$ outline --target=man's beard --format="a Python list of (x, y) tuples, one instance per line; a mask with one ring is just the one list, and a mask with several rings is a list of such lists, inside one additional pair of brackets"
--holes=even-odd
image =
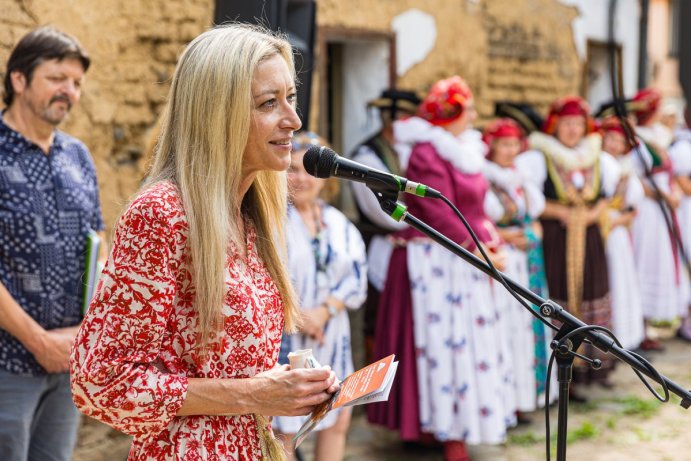
[[(70, 102), (69, 98), (63, 95), (57, 95), (50, 99), (48, 106), (43, 113), (43, 119), (47, 122), (55, 126), (59, 125), (69, 114), (72, 107), (72, 103)], [(67, 105), (67, 109), (65, 112), (59, 111), (57, 114), (53, 109), (53, 104), (62, 101)]]

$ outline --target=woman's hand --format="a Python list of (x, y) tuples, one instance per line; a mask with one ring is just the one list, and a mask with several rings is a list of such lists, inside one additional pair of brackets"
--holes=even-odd
[(663, 194), (664, 199), (672, 210), (678, 208), (681, 203), (682, 195), (678, 188), (672, 188), (672, 191), (668, 194)]
[(300, 312), (302, 316), (300, 330), (307, 336), (318, 341), (321, 346), (323, 344), (324, 336), (324, 328), (329, 319), (329, 315), (327, 309), (322, 306), (311, 309), (305, 309)]
[(293, 416), (310, 414), (315, 406), (329, 399), (339, 386), (334, 372), (328, 367), (313, 369), (304, 368), (291, 370), (289, 365), (283, 365), (258, 374), (250, 379), (251, 395), (257, 408), (257, 413), (273, 416)]
[(571, 208), (566, 206), (560, 205), (559, 216), (559, 221), (562, 223), (563, 227), (567, 228), (571, 225), (572, 219), (572, 212)]
[(613, 219), (611, 223), (611, 227), (614, 228), (620, 226), (629, 227), (632, 223), (637, 214), (636, 210), (634, 209), (632, 210), (627, 210), (620, 213), (617, 217)]
[(608, 205), (608, 201), (604, 199), (600, 199), (594, 206), (587, 211), (586, 216), (586, 224), (589, 225), (596, 223), (600, 218), (602, 214), (606, 211)]
[(568, 227), (570, 222), (571, 214), (571, 209), (568, 207), (559, 203), (549, 200), (547, 200), (545, 204), (545, 208), (541, 216), (546, 219), (550, 219), (557, 220), (561, 223), (563, 227)]
[(526, 251), (528, 247), (528, 241), (523, 230), (519, 228), (511, 228), (509, 229), (502, 229), (498, 231), (500, 235), (504, 241), (523, 251)]
[(228, 378), (224, 379), (212, 378), (189, 378), (187, 393), (184, 401), (176, 416), (205, 415), (237, 415), (257, 413), (267, 416), (291, 416), (308, 414), (313, 411), (314, 407), (326, 401), (341, 386), (329, 367), (314, 369), (299, 369), (291, 370), (289, 365), (283, 365), (260, 373), (250, 378)]
[(543, 237), (543, 231), (542, 226), (540, 222), (536, 220), (531, 223), (530, 226), (534, 234), (537, 238), (537, 239), (541, 241)]
[[(498, 271), (503, 271), (505, 268), (506, 253), (499, 247), (489, 248), (483, 245), (484, 250), (492, 264)], [(474, 252), (477, 257), (484, 261), (485, 260), (478, 247)]]

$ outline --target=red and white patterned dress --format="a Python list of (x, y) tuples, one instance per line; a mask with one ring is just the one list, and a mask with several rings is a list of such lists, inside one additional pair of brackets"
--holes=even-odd
[(225, 334), (213, 340), (214, 347), (205, 360), (196, 352), (198, 317), (193, 307), (194, 289), (191, 283), (189, 255), (187, 245), (188, 225), (177, 187), (168, 182), (161, 182), (144, 191), (131, 205), (119, 221), (111, 255), (100, 279), (96, 295), (82, 324), (72, 351), (71, 364), (72, 390), (75, 403), (82, 412), (134, 437), (129, 460), (254, 460), (262, 458), (254, 415), (175, 417), (185, 398), (190, 377), (215, 378), (247, 378), (273, 367), (277, 360), (283, 324), (282, 300), (275, 285), (255, 249), (256, 232), (247, 222), (247, 258), (243, 259), (235, 247), (229, 247), (225, 278), (228, 289), (223, 308)]

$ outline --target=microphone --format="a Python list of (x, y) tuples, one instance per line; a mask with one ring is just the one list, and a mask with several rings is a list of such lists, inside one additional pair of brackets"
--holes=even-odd
[(396, 175), (378, 170), (340, 156), (332, 150), (323, 146), (312, 146), (306, 152), (303, 158), (303, 165), (308, 174), (320, 178), (336, 177), (363, 183), (374, 191), (389, 191), (404, 192), (421, 197), (438, 198), (442, 196), (440, 192), (423, 184), (417, 183)]

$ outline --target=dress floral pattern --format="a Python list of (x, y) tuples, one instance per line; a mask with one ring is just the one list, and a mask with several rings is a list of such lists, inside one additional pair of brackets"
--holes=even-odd
[(246, 460), (262, 458), (255, 417), (251, 415), (176, 417), (187, 393), (188, 378), (247, 378), (274, 366), (277, 360), (283, 323), (282, 301), (276, 287), (256, 251), (254, 243), (257, 237), (251, 223), (247, 222), (247, 257), (243, 257), (232, 244), (229, 248), (225, 278), (228, 290), (222, 312), (224, 325), (223, 331), (213, 336), (211, 350), (205, 357), (200, 356), (196, 347), (198, 318), (193, 305), (194, 296), (187, 245), (188, 225), (177, 187), (168, 182), (161, 182), (152, 186), (136, 199), (122, 217), (116, 231), (112, 253), (100, 279), (96, 294), (76, 339), (71, 358), (72, 393), (75, 403), (82, 412), (135, 437), (128, 460)]
[[(494, 283), (493, 287), (496, 303), (502, 314), (504, 330), (510, 346), (510, 362), (514, 372), (517, 410), (525, 412), (534, 411), (537, 406), (538, 388), (536, 366), (541, 357), (536, 356), (536, 335), (534, 331), (534, 318), (500, 283)], [(514, 167), (504, 167), (489, 161), (485, 169), (485, 176), (491, 185), (484, 202), (486, 214), (501, 228), (521, 231), (527, 240), (534, 221), (544, 210), (545, 202), (542, 192)], [(528, 252), (506, 242), (503, 247), (505, 255), (505, 265), (504, 274), (523, 286), (528, 286), (530, 281)], [(541, 331), (540, 339), (544, 342), (540, 345), (544, 349), (545, 333)], [(540, 322), (540, 327), (545, 328)]]
[[(509, 363), (509, 343), (503, 332), (501, 314), (497, 308), (490, 278), (416, 230), (409, 228), (395, 234), (406, 246), (406, 265), (391, 266), (387, 280), (400, 280), (402, 271), (409, 277), (418, 401), (419, 424), (421, 431), (432, 434), (439, 441), (464, 441), (469, 444), (499, 444), (505, 441), (507, 428), (515, 423), (515, 404), (512, 369)], [(482, 173), (485, 146), (478, 131), (467, 130), (457, 138), (450, 133), (415, 117), (395, 123), (394, 130), (400, 152), (407, 152), (405, 176), (410, 180), (426, 184), (438, 190), (459, 208), (481, 241), (487, 244), (496, 240), (496, 230), (485, 214), (483, 204), (488, 185)], [(464, 226), (449, 209), (429, 200), (410, 196), (405, 200), (410, 213), (470, 251), (477, 249)], [(381, 310), (392, 288), (386, 286), (380, 306), (380, 315), (386, 315), (386, 310)], [(403, 407), (400, 411), (404, 417), (413, 413)], [(408, 375), (401, 368), (399, 380)], [(411, 401), (401, 401), (400, 405), (411, 406)], [(405, 334), (403, 329), (395, 335)]]

